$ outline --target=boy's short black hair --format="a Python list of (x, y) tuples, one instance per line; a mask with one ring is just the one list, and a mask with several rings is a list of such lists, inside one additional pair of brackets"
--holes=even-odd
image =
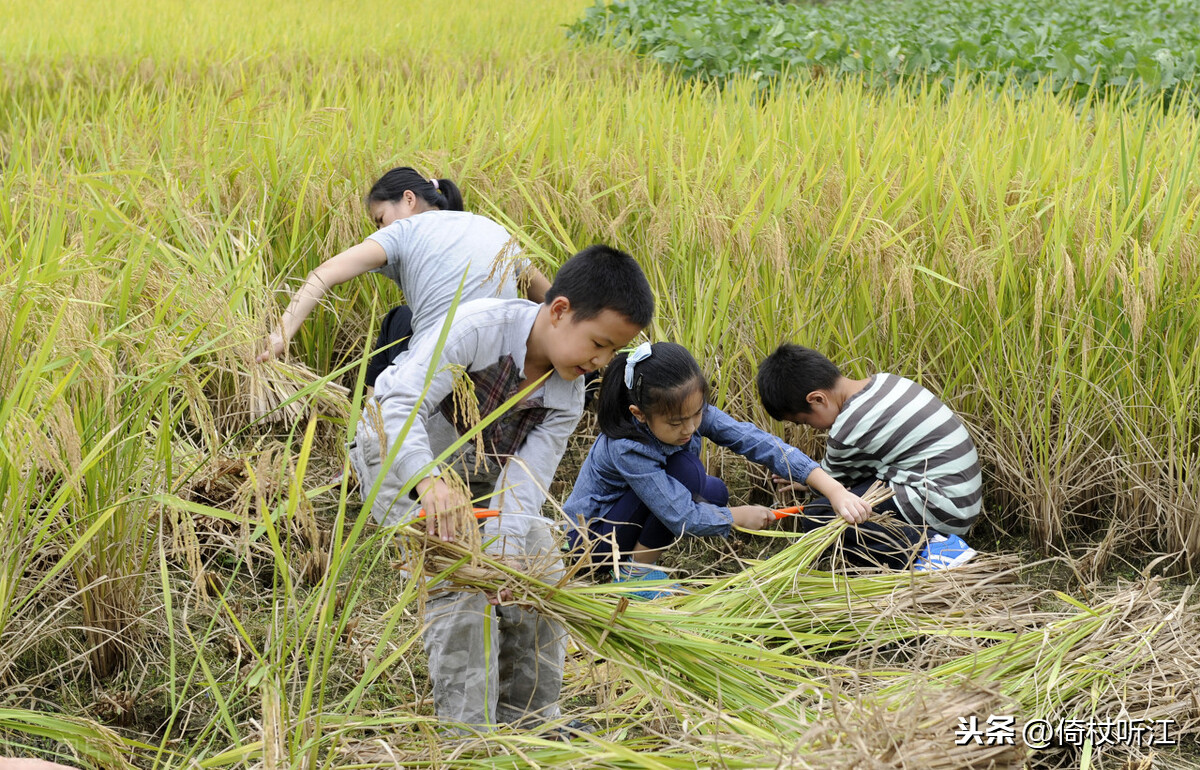
[(799, 345), (784, 343), (762, 361), (757, 374), (757, 385), (764, 408), (773, 419), (782, 420), (788, 415), (811, 412), (811, 407), (806, 398), (812, 391), (833, 389), (841, 375), (836, 365), (821, 353)]
[(597, 316), (606, 309), (619, 313), (635, 325), (643, 328), (649, 324), (653, 317), (655, 303), (653, 294), (644, 273), (634, 258), (619, 250), (603, 245), (592, 245), (575, 254), (562, 265), (544, 298), (546, 305), (559, 296), (567, 297), (576, 321), (587, 320)]

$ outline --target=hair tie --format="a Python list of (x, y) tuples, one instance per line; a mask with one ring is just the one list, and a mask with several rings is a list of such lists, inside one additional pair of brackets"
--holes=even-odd
[(634, 373), (636, 364), (650, 357), (652, 353), (651, 343), (647, 341), (640, 344), (634, 351), (630, 353), (625, 364), (624, 377), (624, 381), (627, 388), (633, 390)]
[(435, 189), (440, 191), (439, 183), (437, 178), (430, 178), (429, 180)]

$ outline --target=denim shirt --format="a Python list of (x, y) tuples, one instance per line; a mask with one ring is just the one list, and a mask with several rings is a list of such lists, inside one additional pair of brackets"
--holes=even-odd
[(677, 536), (728, 536), (734, 519), (729, 508), (695, 500), (683, 484), (666, 474), (666, 459), (677, 451), (688, 451), (698, 456), (703, 436), (784, 477), (803, 482), (818, 465), (801, 451), (750, 423), (736, 421), (718, 408), (706, 405), (699, 429), (686, 446), (673, 446), (662, 443), (640, 422), (638, 427), (644, 439), (614, 439), (602, 434), (590, 450), (564, 508), (570, 525), (586, 528), (588, 520), (602, 516), (625, 494), (632, 490), (657, 518)]

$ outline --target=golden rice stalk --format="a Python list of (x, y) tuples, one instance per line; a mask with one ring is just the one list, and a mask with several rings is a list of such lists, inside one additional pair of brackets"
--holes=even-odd
[(493, 259), (488, 276), (488, 280), (505, 281), (512, 276), (516, 279), (518, 290), (523, 294), (528, 290), (531, 277), (531, 273), (520, 270), (521, 264), (518, 259), (521, 255), (521, 245), (518, 238), (514, 236), (507, 241)]
[[(464, 433), (473, 430), (482, 419), (474, 383), (470, 378), (465, 368), (451, 363), (449, 367), (453, 374), (453, 385), (451, 394), (455, 424)], [(485, 450), (482, 431), (476, 431), (473, 439), (475, 444), (476, 458), (474, 469), (476, 472), (480, 470), (485, 459)]]
[(949, 690), (927, 690), (917, 686), (905, 697), (882, 703), (865, 700), (847, 702), (832, 698), (829, 712), (796, 741), (794, 750), (780, 765), (801, 770), (840, 770), (844, 768), (871, 768), (875, 770), (907, 770), (912, 767), (928, 770), (1016, 770), (1023, 767), (1026, 752), (1017, 730), (1013, 745), (956, 745), (955, 734), (962, 720), (974, 716), (981, 725), (994, 714), (1011, 713), (1011, 706), (996, 692), (968, 687)]
[(210, 387), (214, 392), (212, 398), (218, 428), (227, 435), (243, 430), (250, 425), (283, 426), (295, 425), (313, 410), (328, 416), (345, 419), (350, 415), (349, 389), (332, 381), (318, 385), (321, 378), (304, 364), (273, 358), (263, 362), (256, 361), (257, 349), (249, 343), (243, 343), (222, 355), (212, 363), (212, 368), (220, 375)]
[[(310, 368), (298, 363), (272, 359), (250, 366), (241, 374), (246, 392), (248, 414), (252, 421), (264, 420), (268, 422), (291, 424), (300, 420), (306, 412), (305, 399), (294, 399), (299, 393), (319, 378)], [(327, 413), (347, 417), (349, 389), (332, 382), (326, 384), (316, 395), (315, 406)]]
[(273, 681), (273, 676), (267, 675), (260, 686), (261, 704), (261, 712), (262, 770), (277, 770), (285, 764), (287, 756), (286, 729), (283, 713), (284, 706), (277, 682)]
[(884, 485), (881, 480), (876, 480), (860, 498), (872, 508), (873, 508), (895, 496), (894, 491)]

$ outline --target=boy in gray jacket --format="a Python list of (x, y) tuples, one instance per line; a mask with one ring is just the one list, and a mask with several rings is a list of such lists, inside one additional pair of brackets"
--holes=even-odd
[[(524, 300), (477, 300), (462, 304), (455, 313), (436, 365), (432, 363), (438, 342), (436, 334), (423, 335), (377, 378), (374, 398), (367, 402), (350, 454), (365, 497), (377, 486), (371, 514), (383, 525), (404, 522), (425, 508), (429, 535), (455, 540), (454, 517), (439, 515), (470, 505), (468, 498), (445, 481), (435, 458), (472, 427), (453, 394), (456, 372), (465, 372), (472, 382), (480, 420), (529, 385), (541, 382), (531, 394), (482, 431), (482, 457), (473, 439), (451, 457), (450, 465), (499, 516), (485, 521), (484, 538), (490, 553), (562, 567), (549, 521), (540, 514), (546, 492), (583, 410), (583, 376), (605, 365), (652, 319), (654, 298), (643, 273), (631, 256), (605, 246), (591, 246), (564, 263), (540, 305)], [(426, 606), (424, 641), (439, 718), (484, 731), (504, 722), (530, 728), (558, 715), (566, 631), (557, 623), (531, 610), (505, 606), (479, 592), (434, 590)], [(382, 462), (407, 425), (407, 432), (389, 468)], [(400, 494), (412, 479), (419, 479), (406, 496)]]

